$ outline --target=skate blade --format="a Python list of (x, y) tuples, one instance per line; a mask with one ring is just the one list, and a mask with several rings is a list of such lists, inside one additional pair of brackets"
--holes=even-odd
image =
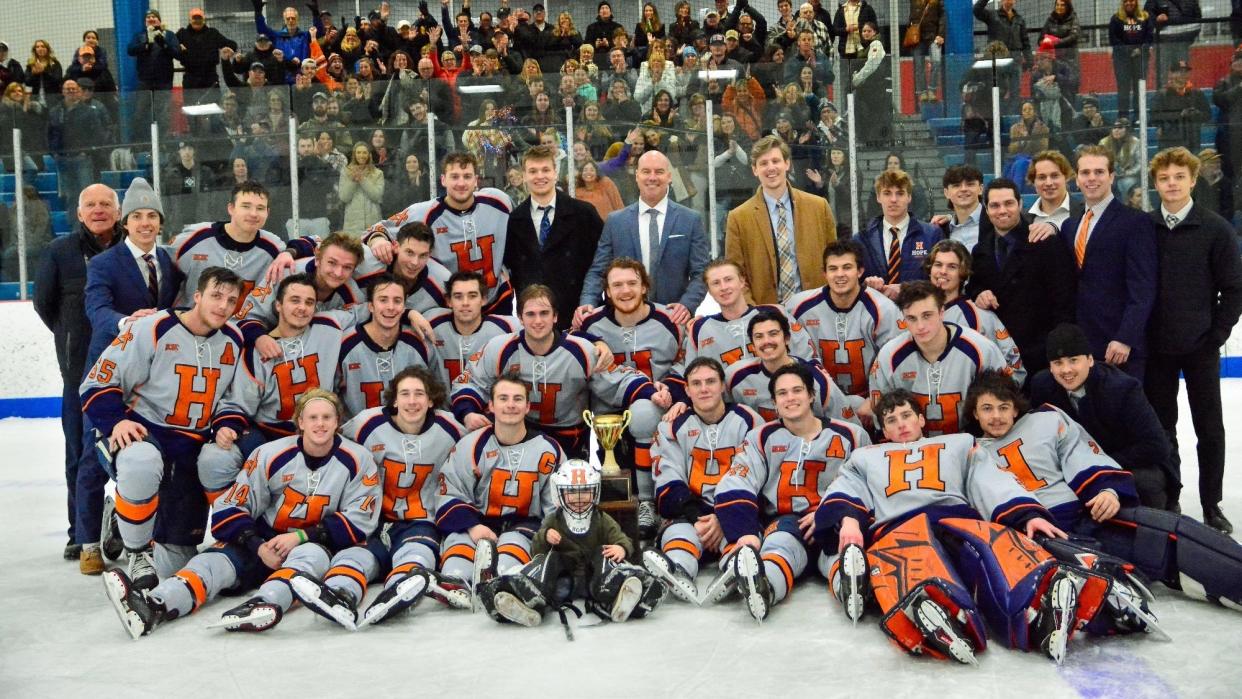
[(1062, 580), (1055, 582), (1052, 592), (1056, 599), (1052, 611), (1057, 617), (1054, 628), (1050, 634), (1048, 640), (1047, 654), (1059, 665), (1063, 664), (1067, 649), (1070, 634), (1076, 622), (1077, 600), (1077, 590), (1074, 577), (1067, 574)]
[(358, 631), (357, 622), (347, 610), (326, 604), (320, 595), (320, 588), (314, 582), (299, 576), (294, 576), (291, 580), (291, 586), (296, 597), (305, 606), (320, 616), (324, 617), (342, 626), (350, 631)]
[(671, 592), (678, 598), (689, 604), (702, 605), (697, 588), (693, 587), (688, 580), (683, 579), (667, 568), (664, 560), (655, 555), (647, 555), (653, 553), (649, 551), (645, 553), (643, 558), (644, 566), (652, 575), (669, 584)]
[(277, 623), (278, 617), (274, 608), (264, 608), (246, 618), (224, 615), (219, 621), (207, 624), (204, 628), (209, 629), (223, 628), (228, 631), (251, 632), (262, 632), (270, 629)]
[(398, 605), (404, 603), (408, 607), (413, 607), (428, 590), (429, 584), (427, 577), (423, 575), (410, 575), (398, 583), (394, 589), (396, 593), (391, 599), (384, 603), (378, 605), (373, 603), (364, 613), (358, 624), (359, 628), (375, 624), (389, 616), (389, 610)]
[(513, 595), (507, 592), (498, 592), (495, 597), (495, 604), (497, 612), (506, 619), (520, 625), (527, 627), (536, 627), (542, 620), (542, 614), (524, 605)]
[(756, 621), (762, 623), (769, 611), (766, 602), (759, 590), (755, 580), (759, 575), (763, 575), (762, 567), (756, 554), (750, 549), (744, 548), (739, 550), (734, 560), (735, 572), (739, 593), (741, 593), (748, 611)]
[(732, 565), (729, 565), (710, 583), (698, 600), (698, 606), (712, 605), (722, 602), (730, 596), (736, 589), (736, 579), (733, 572)]
[(969, 643), (955, 632), (945, 610), (938, 604), (929, 600), (924, 600), (915, 609), (916, 625), (925, 635), (940, 639), (943, 646), (941, 650), (960, 663), (978, 667), (978, 661)]
[(433, 583), (428, 588), (428, 595), (439, 602), (448, 606), (453, 609), (474, 611), (477, 600), (472, 593), (462, 589), (448, 589)]
[(1157, 618), (1151, 613), (1145, 610), (1123, 595), (1117, 595), (1117, 597), (1127, 609), (1143, 620), (1146, 625), (1146, 632), (1157, 640), (1165, 642), (1173, 642), (1172, 638), (1160, 625)]
[(1140, 594), (1146, 602), (1150, 604), (1155, 602), (1155, 597), (1148, 587), (1136, 576), (1127, 572), (1125, 575), (1126, 583)]
[(855, 627), (864, 614), (865, 606), (865, 597), (863, 592), (862, 577), (868, 575), (866, 558), (861, 548), (856, 545), (851, 544), (842, 552), (840, 566), (841, 574), (846, 584), (845, 601), (845, 611)]
[(129, 609), (122, 603), (127, 591), (125, 584), (117, 577), (113, 571), (105, 571), (102, 576), (106, 596), (132, 640), (137, 640), (143, 635), (144, 625), (136, 613)]
[(623, 582), (610, 612), (610, 619), (617, 624), (627, 620), (640, 600), (642, 593), (642, 584), (637, 578), (631, 577)]

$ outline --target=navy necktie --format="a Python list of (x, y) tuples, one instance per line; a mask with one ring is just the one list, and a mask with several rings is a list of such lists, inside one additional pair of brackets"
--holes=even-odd
[(143, 255), (142, 257), (146, 264), (147, 272), (147, 282), (148, 290), (152, 300), (152, 308), (159, 308), (159, 292), (158, 277), (153, 254), (148, 253)]
[(546, 245), (547, 239), (550, 232), (551, 225), (550, 215), (553, 207), (549, 206), (545, 207), (540, 207), (543, 212), (539, 233), (539, 241), (541, 248)]

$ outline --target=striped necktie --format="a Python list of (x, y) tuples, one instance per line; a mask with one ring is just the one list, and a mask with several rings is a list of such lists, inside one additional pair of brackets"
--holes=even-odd
[(778, 258), (779, 262), (778, 267), (779, 277), (778, 282), (779, 300), (784, 301), (794, 294), (801, 290), (801, 283), (795, 268), (795, 252), (793, 240), (789, 230), (785, 206), (783, 200), (776, 203), (777, 211), (777, 229), (776, 234)]
[(901, 247), (898, 233), (900, 229), (897, 227), (890, 227), (889, 231), (892, 238), (889, 248), (888, 259), (888, 266), (886, 280), (888, 284), (897, 284), (900, 280)]
[(152, 307), (159, 308), (159, 296), (158, 277), (153, 254), (143, 254), (142, 258), (146, 264), (147, 272), (147, 287), (152, 300)]
[(1090, 223), (1093, 217), (1093, 211), (1088, 209), (1083, 218), (1076, 236), (1074, 250), (1078, 267), (1081, 269), (1083, 265), (1085, 257), (1085, 252), (1088, 240), (1088, 234)]

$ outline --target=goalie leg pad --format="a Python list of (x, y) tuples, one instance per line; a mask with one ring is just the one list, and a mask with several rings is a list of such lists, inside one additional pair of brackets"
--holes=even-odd
[(932, 599), (957, 623), (976, 654), (986, 650), (986, 637), (983, 622), (967, 589), (954, 569), (939, 542), (932, 536), (930, 522), (926, 515), (920, 515), (903, 523), (875, 542), (867, 552), (871, 587), (875, 601), (883, 616), (881, 626), (894, 642), (905, 651), (915, 654), (925, 653), (944, 659), (945, 654), (928, 644), (923, 633), (904, 611), (923, 599)]
[(1095, 532), (1104, 551), (1133, 563), (1146, 575), (1184, 593), (1193, 598), (1213, 601), (1235, 610), (1242, 610), (1242, 545), (1233, 539), (1189, 517), (1150, 508), (1137, 507), (1122, 509), (1118, 515)]

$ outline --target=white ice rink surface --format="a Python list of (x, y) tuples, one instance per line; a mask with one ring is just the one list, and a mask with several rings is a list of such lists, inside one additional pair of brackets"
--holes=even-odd
[[(1061, 669), (1039, 654), (1022, 654), (991, 644), (976, 668), (905, 656), (877, 629), (875, 617), (853, 629), (818, 577), (805, 579), (760, 627), (735, 603), (698, 610), (670, 598), (651, 618), (630, 623), (579, 628), (570, 644), (553, 616), (536, 629), (501, 626), (482, 613), (452, 612), (427, 599), (411, 614), (353, 635), (296, 606), (276, 629), (256, 636), (203, 628), (241, 600), (227, 597), (209, 603), (192, 617), (161, 626), (150, 636), (131, 642), (105, 599), (99, 577), (85, 577), (60, 556), (65, 540), (65, 495), (61, 433), (58, 420), (0, 420), (0, 631), (0, 697), (329, 697), (626, 697), (947, 697), (1242, 697), (1242, 614), (1183, 598), (1176, 592), (1157, 586), (1155, 611), (1175, 641), (1166, 644), (1146, 638), (1075, 639)], [(1232, 431), (1223, 508), (1237, 525), (1242, 523), (1242, 435)], [(1188, 482), (1182, 500), (1188, 514), (1198, 515), (1194, 443), (1183, 398), (1181, 449)], [(1242, 380), (1228, 380), (1225, 387), (1226, 425), (1242, 416)], [(702, 589), (711, 577), (706, 571), (698, 581)]]

